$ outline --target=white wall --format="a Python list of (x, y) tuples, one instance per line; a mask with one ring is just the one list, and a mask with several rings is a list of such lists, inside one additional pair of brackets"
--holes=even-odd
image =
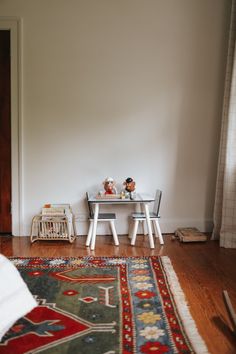
[[(85, 190), (101, 190), (101, 183), (106, 176), (113, 176), (120, 185), (127, 176), (135, 177), (138, 191), (154, 192), (157, 187), (163, 190), (160, 224), (163, 232), (173, 232), (177, 226), (195, 226), (203, 230), (209, 229), (212, 221), (219, 138), (230, 1), (225, 0), (34, 0), (9, 0), (0, 2), (0, 16), (16, 16), (22, 19), (22, 84), (22, 109), (23, 195), (22, 202), (24, 235), (28, 235), (32, 216), (38, 212), (44, 203), (70, 202), (77, 217), (79, 234), (87, 233), (87, 225), (84, 221), (86, 212), (84, 200)], [(115, 208), (119, 221), (117, 227), (119, 233), (127, 233), (127, 214), (132, 210), (128, 208)], [(101, 234), (107, 230), (100, 229)]]

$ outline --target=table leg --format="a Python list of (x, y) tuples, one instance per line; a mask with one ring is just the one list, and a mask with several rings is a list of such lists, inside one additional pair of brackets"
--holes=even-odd
[(95, 203), (94, 218), (93, 224), (92, 237), (91, 246), (91, 250), (94, 250), (95, 249), (95, 245), (97, 229), (97, 225), (99, 210), (99, 204), (97, 203)]
[(93, 226), (93, 222), (91, 219), (89, 222), (89, 228), (88, 235), (86, 241), (86, 246), (90, 246), (92, 237)]
[(137, 233), (139, 222), (140, 221), (136, 220), (135, 219), (132, 232), (131, 237), (131, 245), (135, 245)]
[(153, 238), (151, 224), (149, 210), (148, 204), (146, 203), (145, 202), (144, 207), (145, 213), (147, 225), (148, 230), (148, 234), (149, 238), (150, 248), (155, 248)]

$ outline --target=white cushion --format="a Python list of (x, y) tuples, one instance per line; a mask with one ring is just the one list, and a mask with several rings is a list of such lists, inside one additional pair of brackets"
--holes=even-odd
[(12, 326), (17, 320), (24, 316), (37, 306), (37, 302), (33, 297), (24, 281), (15, 266), (4, 256), (0, 254), (0, 342), (4, 335)]

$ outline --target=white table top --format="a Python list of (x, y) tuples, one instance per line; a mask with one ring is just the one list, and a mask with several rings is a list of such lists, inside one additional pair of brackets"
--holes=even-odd
[(88, 202), (96, 204), (96, 203), (101, 204), (121, 204), (148, 203), (152, 202), (156, 199), (155, 198), (145, 193), (137, 193), (135, 197), (133, 199), (127, 198), (113, 198), (109, 197), (97, 196), (94, 194), (89, 195)]

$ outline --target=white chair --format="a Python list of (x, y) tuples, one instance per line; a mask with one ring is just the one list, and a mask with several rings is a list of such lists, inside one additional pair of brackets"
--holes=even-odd
[[(159, 212), (160, 208), (161, 199), (162, 195), (162, 191), (158, 190), (157, 189), (156, 193), (153, 210), (150, 214), (150, 219), (152, 223), (154, 229), (155, 235), (159, 240), (160, 244), (163, 245), (164, 243), (158, 219), (160, 218)], [(139, 213), (133, 213), (132, 216), (133, 222), (134, 222), (132, 231), (131, 236), (131, 245), (135, 245), (139, 222), (143, 222), (143, 231), (144, 229), (144, 224), (146, 221), (146, 217), (145, 213), (141, 212)], [(145, 235), (145, 230), (144, 233)]]
[[(119, 242), (115, 226), (116, 214), (114, 213), (99, 213), (98, 216), (98, 222), (109, 222), (111, 229), (114, 241), (114, 243), (117, 247), (119, 244)], [(89, 203), (89, 198), (88, 193), (86, 193), (86, 197), (88, 206), (89, 214), (89, 228), (88, 235), (86, 241), (86, 245), (87, 247), (90, 246), (91, 242), (94, 219), (94, 215), (92, 207), (90, 201)]]

